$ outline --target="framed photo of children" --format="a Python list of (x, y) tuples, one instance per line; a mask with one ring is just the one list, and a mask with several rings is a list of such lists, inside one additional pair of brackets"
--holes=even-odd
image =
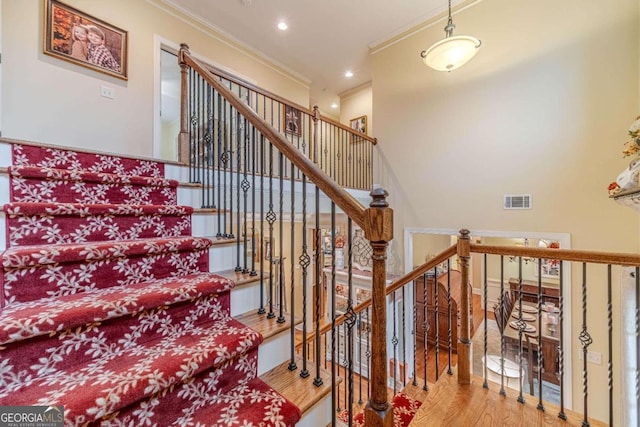
[(44, 45), (44, 53), (127, 81), (127, 53), (128, 39), (127, 32), (121, 29), (55, 0), (45, 0)]
[[(359, 132), (365, 135), (367, 134), (367, 116), (361, 116), (350, 120), (350, 128), (356, 132)], [(351, 141), (352, 143), (359, 142), (363, 141), (363, 138), (361, 138), (356, 135), (352, 134)]]

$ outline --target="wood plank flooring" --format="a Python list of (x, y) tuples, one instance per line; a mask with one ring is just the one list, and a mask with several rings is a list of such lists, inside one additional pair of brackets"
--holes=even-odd
[[(507, 396), (501, 396), (497, 390), (499, 386), (483, 389), (482, 384), (482, 379), (478, 377), (473, 377), (472, 384), (462, 386), (457, 384), (457, 376), (445, 376), (430, 390), (424, 402), (409, 427), (444, 427), (448, 426), (483, 427), (499, 427), (578, 426), (582, 426), (582, 417), (578, 414), (569, 411), (565, 411), (568, 418), (566, 422), (557, 417), (558, 408), (550, 404), (546, 405), (545, 413), (536, 408), (537, 400), (525, 398), (525, 404), (517, 403), (517, 392), (507, 389)], [(589, 420), (591, 426), (605, 426), (606, 424), (593, 420)]]

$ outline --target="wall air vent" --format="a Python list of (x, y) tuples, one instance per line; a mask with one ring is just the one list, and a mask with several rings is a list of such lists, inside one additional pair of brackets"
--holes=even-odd
[(504, 195), (504, 209), (531, 209), (531, 195)]

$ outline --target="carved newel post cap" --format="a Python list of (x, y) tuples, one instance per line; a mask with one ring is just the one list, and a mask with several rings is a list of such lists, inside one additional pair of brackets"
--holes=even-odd
[(470, 230), (466, 229), (461, 229), (459, 232), (461, 236), (462, 239), (469, 239), (470, 237)]
[(187, 50), (188, 52), (189, 48), (188, 44), (184, 43), (181, 43), (180, 45), (180, 49)]
[(385, 208), (389, 206), (388, 202), (386, 200), (387, 195), (388, 197), (388, 192), (382, 188), (377, 187), (373, 189), (370, 194), (373, 199), (370, 204), (370, 207), (374, 207)]

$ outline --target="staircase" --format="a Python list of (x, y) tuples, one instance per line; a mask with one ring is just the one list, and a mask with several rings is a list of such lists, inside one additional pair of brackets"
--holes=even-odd
[[(178, 206), (178, 181), (165, 178), (163, 163), (29, 145), (11, 145), (13, 163), (8, 168), (10, 200), (4, 207), (7, 250), (0, 255), (2, 266), (0, 305), (0, 405), (64, 405), (65, 425), (264, 425), (291, 426), (301, 420), (301, 405), (307, 413), (300, 425), (316, 425), (327, 414), (319, 400), (330, 391), (328, 387), (317, 388), (305, 399), (289, 392), (287, 400), (283, 384), (278, 392), (259, 377), (286, 379), (286, 370), (260, 347), (283, 347), (277, 340), (288, 327), (256, 314), (255, 307), (233, 304), (237, 284), (245, 293), (258, 278), (233, 272), (210, 273), (210, 260), (224, 259), (225, 240), (192, 236), (192, 206)], [(4, 155), (10, 145), (1, 146)]]

